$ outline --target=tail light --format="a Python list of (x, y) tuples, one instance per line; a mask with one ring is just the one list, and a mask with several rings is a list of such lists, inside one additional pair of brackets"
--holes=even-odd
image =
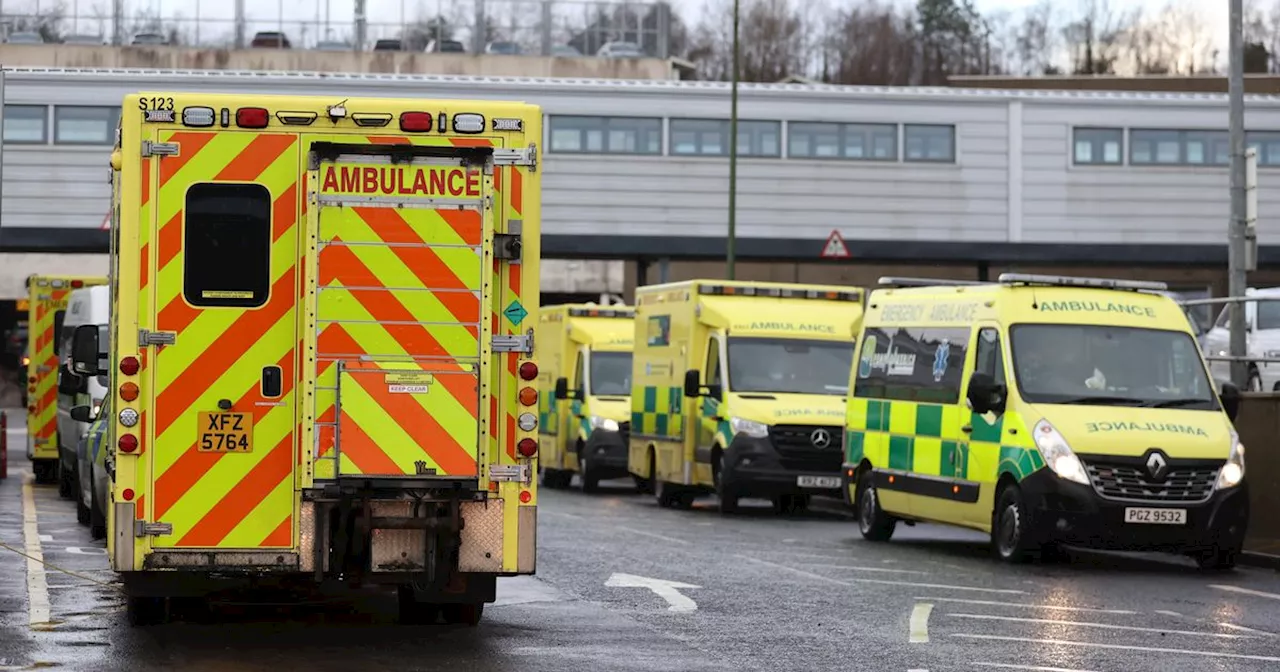
[(135, 494), (133, 490), (129, 488), (125, 488), (121, 493), (122, 497), (125, 501), (133, 501)]
[(519, 441), (517, 445), (517, 452), (523, 457), (529, 458), (534, 456), (537, 451), (537, 441), (531, 438), (526, 438)]
[(135, 357), (130, 356), (122, 359), (119, 364), (119, 368), (122, 374), (131, 376), (137, 374), (140, 368), (140, 361)]
[(535, 379), (538, 374), (538, 366), (533, 362), (525, 362), (520, 365), (518, 370), (520, 378), (527, 381)]
[(236, 125), (242, 128), (264, 128), (268, 125), (269, 117), (268, 111), (264, 108), (253, 108), (248, 107), (236, 109)]
[(137, 437), (131, 434), (123, 434), (118, 441), (118, 448), (123, 453), (130, 454), (137, 450), (139, 443)]
[(34, 376), (30, 376), (29, 379), (29, 383), (33, 383), (33, 384), (37, 382), (37, 378)]
[(139, 389), (138, 385), (132, 382), (125, 382), (119, 389), (119, 394), (122, 400), (129, 402), (134, 401), (139, 397)]
[(532, 406), (537, 403), (538, 395), (537, 390), (531, 387), (524, 387), (519, 392), (518, 397), (521, 404), (527, 406)]
[(400, 117), (400, 130), (408, 132), (427, 132), (431, 130), (432, 126), (432, 118), (431, 114), (424, 112), (403, 112)]
[(532, 498), (531, 492), (527, 490), (522, 490), (519, 495), (520, 502), (526, 504), (530, 502)]

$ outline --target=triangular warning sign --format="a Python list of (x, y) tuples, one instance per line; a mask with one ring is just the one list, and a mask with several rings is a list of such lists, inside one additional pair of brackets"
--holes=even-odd
[(833, 230), (825, 243), (821, 256), (823, 258), (848, 258), (851, 256), (843, 238), (837, 230)]

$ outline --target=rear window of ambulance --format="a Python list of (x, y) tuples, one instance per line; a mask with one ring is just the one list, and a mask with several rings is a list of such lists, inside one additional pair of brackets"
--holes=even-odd
[(266, 187), (256, 184), (205, 183), (192, 185), (186, 195), (184, 228), (184, 297), (193, 306), (218, 307), (255, 307), (266, 303), (270, 288), (270, 252), (272, 237), (270, 192)]

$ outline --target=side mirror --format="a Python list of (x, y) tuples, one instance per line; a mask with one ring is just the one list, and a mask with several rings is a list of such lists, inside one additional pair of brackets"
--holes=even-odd
[(695, 369), (686, 371), (684, 382), (684, 395), (689, 398), (695, 398), (702, 395), (701, 375), (699, 371)]
[(1223, 384), (1220, 398), (1224, 411), (1230, 420), (1234, 422), (1238, 414), (1242, 397), (1240, 389), (1232, 383), (1227, 382)]
[(568, 381), (566, 377), (561, 377), (556, 380), (554, 394), (554, 398), (557, 400), (563, 400), (571, 398), (568, 387)]
[(90, 423), (96, 420), (91, 407), (87, 405), (74, 406), (70, 411), (70, 415), (73, 420), (84, 423)]
[(72, 371), (80, 375), (95, 376), (103, 373), (100, 366), (99, 328), (95, 325), (80, 325), (74, 332), (72, 344)]
[(967, 392), (967, 400), (972, 411), (979, 414), (991, 412), (999, 413), (1004, 411), (1006, 398), (1006, 390), (1005, 386), (996, 382), (988, 373), (976, 372), (971, 375)]

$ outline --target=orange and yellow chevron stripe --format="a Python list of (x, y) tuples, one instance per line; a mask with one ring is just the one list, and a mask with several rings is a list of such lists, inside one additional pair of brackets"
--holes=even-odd
[[(175, 344), (160, 346), (143, 371), (144, 385), (155, 401), (143, 418), (142, 446), (153, 485), (139, 508), (145, 519), (169, 523), (173, 534), (155, 537), (153, 547), (292, 547), (296, 453), (295, 373), (298, 368), (298, 242), (300, 143), (296, 134), (169, 131), (159, 133), (158, 141), (179, 144), (179, 155), (154, 160), (154, 196), (144, 180), (143, 203), (154, 224), (154, 232), (140, 237), (142, 260), (142, 306), (151, 306), (154, 330), (175, 333)], [(186, 191), (191, 184), (208, 182), (253, 182), (269, 188), (273, 204), (270, 261), (270, 293), (264, 304), (255, 308), (195, 307), (183, 297)], [(252, 418), (253, 448), (247, 453), (206, 452), (199, 449), (198, 413), (219, 410), (221, 401)], [(264, 398), (261, 385), (264, 367), (279, 366), (284, 384), (280, 397)]]

